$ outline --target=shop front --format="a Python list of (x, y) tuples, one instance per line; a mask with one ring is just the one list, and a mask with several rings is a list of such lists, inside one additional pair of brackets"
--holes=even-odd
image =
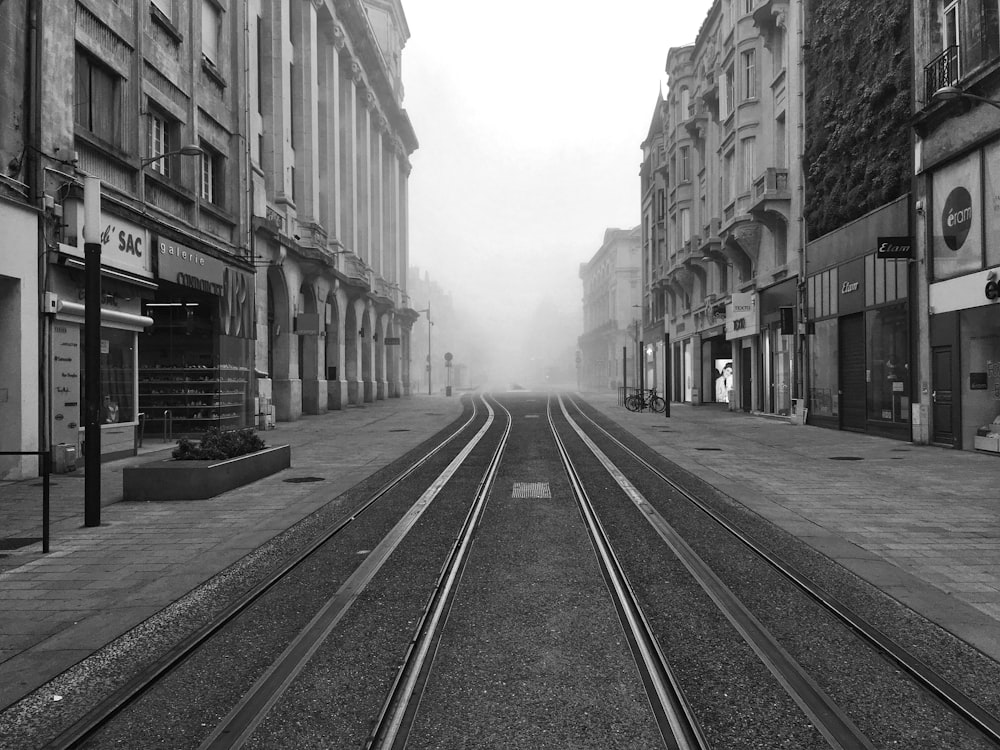
[(1000, 194), (1000, 144), (992, 143), (933, 171), (931, 179), (932, 190), (926, 215), (929, 226), (934, 281), (929, 288), (930, 324), (930, 441), (936, 444), (1000, 454), (1000, 241), (1000, 204), (994, 198)]
[(733, 293), (730, 301), (726, 307), (725, 337), (731, 348), (733, 372), (733, 381), (730, 389), (730, 410), (738, 409), (748, 412), (753, 408), (754, 363), (756, 362), (756, 343), (759, 339), (760, 328), (758, 310), (758, 301), (756, 292), (747, 292)]
[(811, 424), (908, 440), (911, 436), (911, 334), (907, 259), (877, 257), (876, 251), (809, 276), (807, 281), (809, 334), (809, 420)]
[[(100, 368), (101, 394), (101, 460), (107, 460), (135, 454), (141, 434), (136, 373), (139, 333), (153, 322), (141, 313), (142, 300), (155, 294), (156, 288), (145, 229), (115, 215), (102, 212)], [(86, 391), (84, 324), (87, 301), (85, 293), (85, 263), (82, 238), (82, 202), (68, 200), (65, 206), (68, 242), (57, 245), (56, 262), (50, 265), (46, 291), (43, 302), (49, 328), (50, 440), (56, 454), (80, 458), (85, 455), (83, 395)]]
[(254, 280), (251, 272), (234, 263), (160, 235), (154, 241), (155, 268), (158, 284), (155, 295), (144, 303), (144, 312), (153, 322), (140, 340), (138, 363), (138, 404), (145, 417), (146, 435), (164, 440), (199, 435), (209, 428), (232, 429), (252, 426), (255, 412), (252, 401), (253, 383)]
[(759, 291), (759, 309), (761, 358), (760, 362), (762, 389), (759, 395), (761, 412), (785, 416), (790, 415), (795, 381), (795, 343), (797, 292), (797, 279), (793, 278)]

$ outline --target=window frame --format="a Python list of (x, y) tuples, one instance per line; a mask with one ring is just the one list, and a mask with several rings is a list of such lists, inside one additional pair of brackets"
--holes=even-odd
[[(78, 46), (75, 53), (74, 72), (74, 124), (86, 130), (95, 137), (118, 148), (122, 148), (124, 144), (124, 126), (122, 113), (124, 102), (124, 79), (112, 68), (100, 62), (98, 58), (82, 47)], [(107, 101), (96, 101), (103, 96)], [(86, 66), (81, 70), (81, 64)]]

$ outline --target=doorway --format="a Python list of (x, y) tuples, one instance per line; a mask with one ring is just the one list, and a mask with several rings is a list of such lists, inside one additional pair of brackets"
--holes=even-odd
[(841, 430), (866, 431), (867, 397), (866, 347), (864, 319), (863, 313), (842, 317), (839, 324), (839, 340), (840, 362), (839, 369)]
[(953, 400), (953, 354), (951, 346), (938, 346), (932, 348), (932, 442), (953, 447), (961, 447), (956, 444), (956, 433), (954, 427), (955, 410)]

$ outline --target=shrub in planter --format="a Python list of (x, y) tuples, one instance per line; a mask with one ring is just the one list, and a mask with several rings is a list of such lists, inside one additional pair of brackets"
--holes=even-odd
[(222, 431), (215, 426), (205, 431), (198, 442), (183, 438), (178, 441), (178, 447), (173, 450), (172, 457), (178, 460), (224, 460), (259, 451), (265, 447), (263, 439), (258, 436), (253, 428)]

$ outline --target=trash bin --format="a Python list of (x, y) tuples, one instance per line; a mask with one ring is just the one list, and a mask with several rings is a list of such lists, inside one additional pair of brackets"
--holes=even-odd
[(76, 470), (77, 451), (75, 446), (63, 443), (52, 446), (52, 473), (62, 474), (71, 472)]

